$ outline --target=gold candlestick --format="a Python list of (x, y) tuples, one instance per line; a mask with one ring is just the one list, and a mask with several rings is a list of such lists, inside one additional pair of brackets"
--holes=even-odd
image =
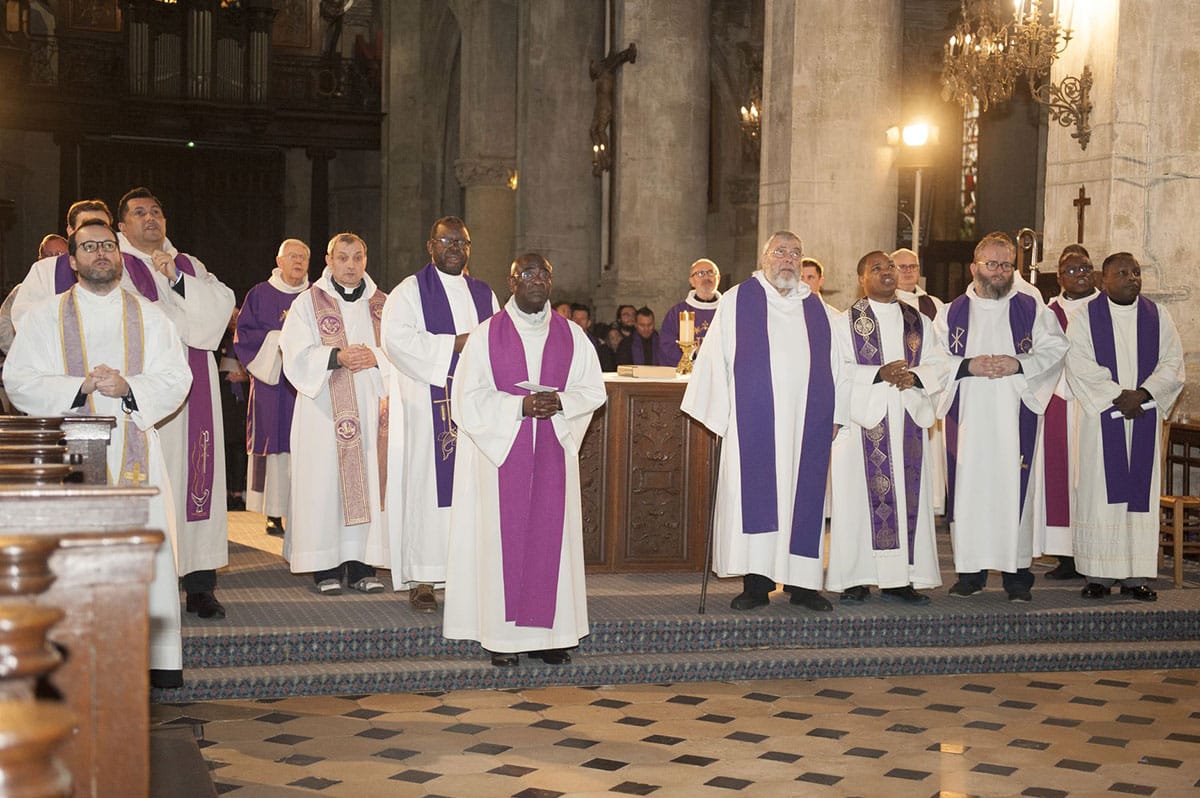
[(693, 341), (676, 341), (682, 351), (682, 355), (676, 369), (677, 375), (686, 375), (692, 372), (694, 352), (697, 344)]

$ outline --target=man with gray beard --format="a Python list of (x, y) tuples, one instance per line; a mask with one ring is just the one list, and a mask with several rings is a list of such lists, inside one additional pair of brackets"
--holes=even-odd
[(937, 413), (945, 419), (948, 489), (947, 510), (958, 580), (949, 593), (962, 598), (983, 591), (988, 570), (1000, 570), (1009, 601), (1030, 602), (1033, 576), (1030, 572), (1035, 531), (1045, 524), (1044, 508), (1033, 499), (1041, 494), (1042, 462), (1034, 456), (1043, 416), (1062, 369), (1068, 343), (1053, 313), (1031, 296), (1014, 287), (1015, 245), (1005, 233), (993, 232), (978, 243), (970, 269), (974, 280), (965, 293), (937, 314), (936, 331), (952, 362)]

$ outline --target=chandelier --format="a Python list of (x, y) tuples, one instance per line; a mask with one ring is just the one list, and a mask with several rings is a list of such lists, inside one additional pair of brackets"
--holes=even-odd
[(961, 18), (943, 50), (942, 97), (968, 108), (978, 101), (980, 112), (1009, 100), (1018, 80), (1025, 79), (1035, 100), (1047, 106), (1050, 119), (1065, 127), (1076, 126), (1072, 135), (1085, 150), (1090, 138), (1088, 115), (1093, 107), (1089, 97), (1092, 82), (1091, 69), (1085, 66), (1081, 77), (1066, 76), (1058, 85), (1048, 80), (1051, 66), (1065, 50), (1072, 37), (1073, 0), (1017, 0), (1003, 3), (999, 0), (961, 0)]

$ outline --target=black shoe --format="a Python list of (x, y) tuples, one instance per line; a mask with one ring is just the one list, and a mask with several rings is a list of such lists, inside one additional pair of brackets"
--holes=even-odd
[(186, 601), (186, 612), (197, 614), (201, 619), (222, 619), (226, 617), (226, 610), (211, 591), (196, 593), (188, 593)]
[(791, 593), (790, 603), (798, 606), (802, 606), (810, 610), (819, 612), (832, 611), (833, 607), (831, 603), (816, 590), (801, 588), (794, 588)]
[(491, 654), (491, 664), (495, 667), (507, 668), (517, 666), (519, 662), (519, 655), (516, 653), (503, 652), (505, 653), (495, 652)]
[(1052, 580), (1069, 580), (1083, 578), (1082, 574), (1078, 573), (1074, 566), (1073, 558), (1060, 558), (1059, 563), (1051, 570), (1044, 574), (1045, 578)]
[(284, 525), (281, 517), (267, 517), (266, 528), (267, 535), (283, 537), (285, 533)]
[(922, 605), (929, 604), (931, 600), (929, 596), (924, 594), (919, 593), (910, 585), (894, 588), (885, 588), (881, 590), (882, 598), (889, 600), (899, 601), (914, 605)]
[(849, 602), (862, 603), (870, 599), (870, 590), (868, 586), (862, 585), (851, 587), (843, 591), (840, 597), (840, 601), (845, 602)]
[(949, 590), (949, 595), (956, 597), (968, 597), (980, 592), (984, 589), (977, 584), (958, 581)]
[(1102, 599), (1110, 595), (1111, 589), (1107, 586), (1093, 582), (1088, 582), (1081, 591), (1081, 597), (1088, 599)]
[(243, 511), (246, 509), (245, 504), (244, 497), (240, 495), (235, 496), (231, 495), (227, 497), (227, 511)]
[(556, 665), (565, 664), (571, 662), (571, 656), (567, 649), (550, 649), (548, 650), (535, 651), (527, 653), (529, 657), (541, 659), (545, 664)]
[(157, 689), (177, 689), (182, 687), (184, 683), (183, 681), (182, 670), (150, 669), (149, 673), (150, 687)]
[(1030, 590), (1016, 590), (1008, 593), (1008, 601), (1018, 603), (1028, 603), (1032, 601), (1032, 595)]
[(755, 594), (748, 591), (744, 591), (732, 600), (730, 605), (732, 609), (739, 610), (749, 610), (768, 605), (770, 601), (769, 596), (765, 594)]
[(1145, 585), (1140, 585), (1133, 587), (1127, 587), (1123, 585), (1120, 590), (1120, 594), (1124, 596), (1130, 596), (1140, 601), (1152, 602), (1157, 600), (1157, 593)]

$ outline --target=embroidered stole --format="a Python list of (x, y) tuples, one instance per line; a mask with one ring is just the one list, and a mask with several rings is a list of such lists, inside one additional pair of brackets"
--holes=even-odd
[[(353, 373), (343, 367), (330, 371), (329, 384), (338, 462), (339, 485), (342, 501), (343, 521), (346, 527), (370, 522), (369, 494), (360, 420)], [(315, 284), (310, 291), (322, 345), (343, 349), (348, 346), (344, 321), (335, 298)], [(381, 506), (385, 492), (388, 416), (387, 399), (380, 401), (378, 422), (377, 451)], [(380, 340), (380, 322), (386, 294), (377, 289), (367, 301), (374, 328), (376, 347)]]
[[(1043, 430), (1044, 442), (1044, 481), (1046, 492), (1046, 522), (1049, 527), (1070, 527), (1070, 505), (1069, 492), (1070, 476), (1067, 404), (1064, 398), (1055, 394), (1050, 399), (1044, 414)], [(1066, 330), (1068, 321), (1065, 310), (1057, 300), (1052, 300), (1047, 306), (1055, 315), (1062, 329)]]
[[(1120, 415), (1113, 419), (1114, 405), (1101, 412), (1100, 421), (1107, 497), (1110, 504), (1126, 503), (1130, 512), (1147, 512), (1151, 509), (1150, 494), (1159, 421), (1157, 408), (1148, 409), (1132, 421), (1132, 435), (1130, 446), (1126, 448), (1125, 433), (1127, 419)], [(1139, 296), (1137, 302), (1137, 385), (1141, 386), (1157, 368), (1159, 356), (1160, 321), (1157, 307), (1147, 298)], [(1111, 313), (1106, 292), (1102, 292), (1088, 306), (1090, 329), (1097, 364), (1108, 369), (1114, 382), (1119, 382), (1116, 351)]]
[[(524, 417), (514, 442), (498, 474), (502, 568), (504, 580), (505, 619), (519, 627), (552, 628), (554, 623), (565, 513), (566, 479), (566, 454), (554, 430), (553, 420)], [(488, 332), (489, 357), (494, 382), (498, 391), (523, 396), (531, 392), (515, 385), (529, 379), (523, 341), (506, 309), (493, 316)], [(543, 349), (538, 384), (564, 391), (575, 351), (569, 321), (550, 310), (549, 330)]]
[[(1009, 302), (1009, 324), (1015, 354), (1025, 354), (1032, 350), (1033, 325), (1036, 318), (1037, 302), (1033, 297), (1014, 289)], [(1037, 436), (1037, 415), (1018, 399), (1019, 409), (1018, 413), (1020, 464), (1019, 514), (1023, 513), (1033, 455)], [(955, 504), (955, 489), (958, 453), (959, 414), (961, 394), (957, 392), (947, 414), (944, 427), (947, 450), (947, 520), (953, 520)], [(970, 323), (970, 299), (965, 293), (953, 302), (948, 310), (949, 349), (952, 356), (965, 357)]]
[[(899, 547), (897, 510), (893, 477), (895, 470), (890, 449), (890, 425), (886, 412), (879, 424), (869, 429), (863, 428), (861, 433), (872, 533), (872, 544), (875, 551), (893, 550)], [(923, 431), (905, 411), (901, 458), (906, 504), (908, 563), (913, 563), (919, 505), (923, 452)], [(879, 324), (868, 299), (864, 296), (852, 305), (848, 316), (857, 364), (883, 366), (883, 352)], [(904, 361), (911, 367), (919, 366), (923, 342), (923, 324), (921, 314), (908, 303), (898, 302), (903, 318)]]
[(918, 308), (920, 312), (932, 321), (936, 319), (936, 305), (931, 297), (927, 294), (921, 294), (917, 296), (918, 302)]
[[(459, 356), (459, 352), (453, 352), (445, 385), (430, 385), (430, 397), (434, 435), (433, 455), (436, 481), (438, 507), (449, 507), (452, 499), (453, 477), (457, 437), (457, 429), (452, 419), (450, 404), (451, 387)], [(426, 331), (436, 334), (456, 334), (454, 319), (444, 287), (433, 263), (429, 264), (416, 275)], [(492, 315), (492, 293), (488, 284), (464, 274), (468, 285), (478, 321), (482, 322)]]
[[(61, 295), (59, 306), (59, 319), (64, 361), (68, 375), (85, 379), (90, 371), (87, 358), (86, 343), (75, 293), (77, 289), (72, 286)], [(147, 438), (146, 433), (133, 422), (129, 414), (124, 414), (123, 435), (124, 441), (119, 472), (115, 475), (109, 473), (109, 483), (124, 487), (139, 487), (150, 479)], [(128, 377), (142, 374), (144, 366), (144, 326), (140, 307), (136, 298), (129, 292), (119, 289), (121, 293), (125, 359), (122, 374)], [(92, 394), (86, 398), (89, 415), (96, 415)]]
[[(742, 526), (744, 535), (779, 531), (775, 429), (775, 408), (767, 318), (768, 310), (766, 291), (756, 278), (740, 283), (736, 297), (736, 342), (733, 360), (735, 413), (739, 442)], [(823, 510), (832, 441), (834, 401), (834, 387), (830, 355), (832, 345), (830, 324), (820, 297), (814, 293), (802, 300), (810, 357), (801, 445), (789, 545), (790, 554), (812, 558), (818, 557), (824, 528)], [(782, 412), (794, 412), (792, 408), (782, 408)]]

